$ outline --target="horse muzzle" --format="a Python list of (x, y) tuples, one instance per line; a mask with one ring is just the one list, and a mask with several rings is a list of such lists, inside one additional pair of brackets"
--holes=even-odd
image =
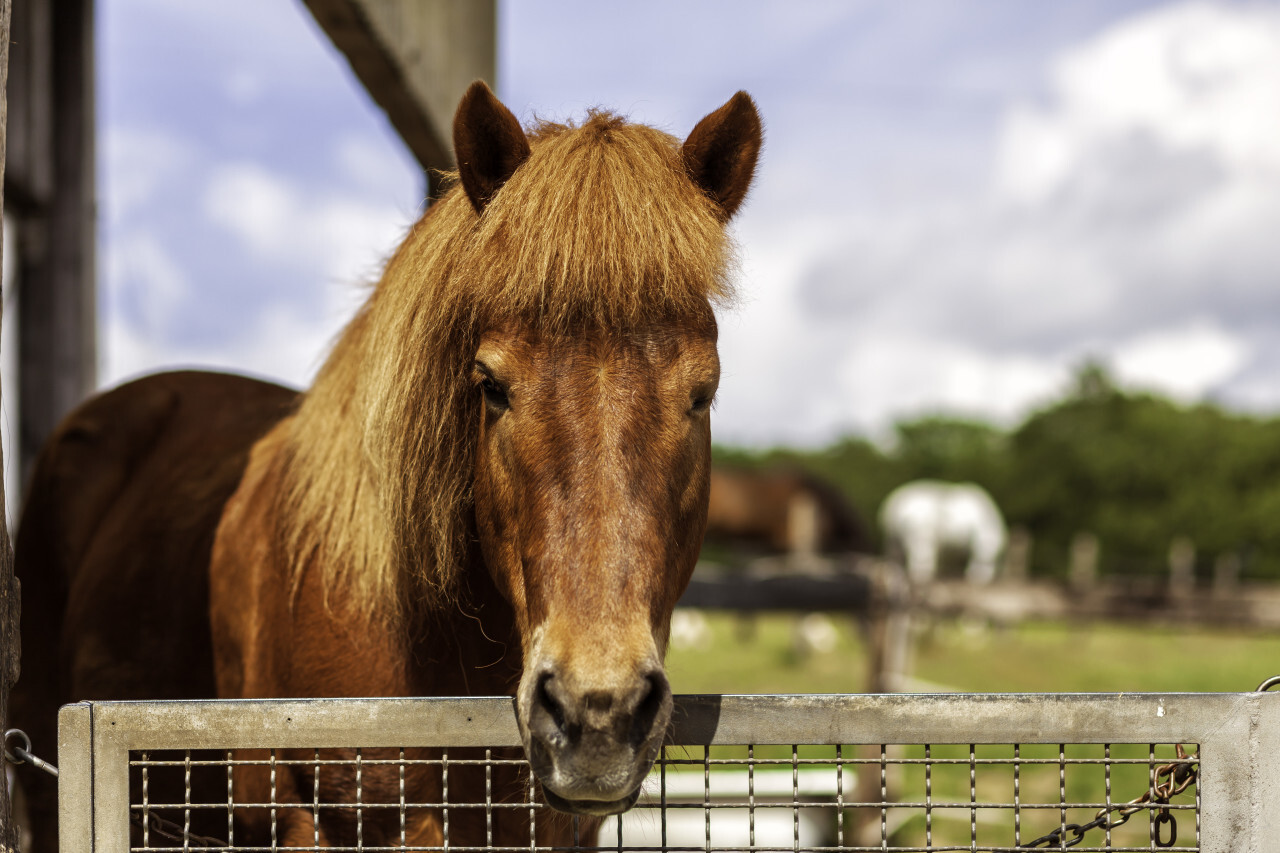
[(572, 814), (602, 816), (624, 812), (636, 803), (642, 782), (659, 753), (671, 714), (672, 698), (669, 684), (660, 664), (643, 667), (635, 677), (617, 680), (607, 687), (590, 685), (563, 668), (549, 664), (527, 673), (521, 688), (518, 709), (523, 739), (533, 772), (540, 780), (549, 805)]

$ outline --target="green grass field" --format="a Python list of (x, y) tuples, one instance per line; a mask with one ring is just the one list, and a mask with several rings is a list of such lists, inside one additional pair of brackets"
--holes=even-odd
[[(960, 691), (999, 692), (1091, 692), (1142, 691), (1241, 692), (1253, 690), (1263, 679), (1280, 673), (1280, 636), (1214, 630), (1135, 625), (1032, 623), (1005, 629), (945, 622), (921, 633), (914, 645), (910, 674), (921, 681)], [(728, 614), (709, 613), (710, 641), (698, 648), (672, 647), (668, 657), (668, 674), (677, 693), (835, 693), (864, 691), (866, 682), (866, 655), (853, 620), (835, 618), (839, 639), (835, 650), (826, 654), (798, 655), (793, 640), (795, 617), (773, 613), (749, 619)]]

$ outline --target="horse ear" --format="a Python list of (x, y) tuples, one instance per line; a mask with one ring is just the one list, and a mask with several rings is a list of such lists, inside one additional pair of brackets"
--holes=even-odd
[(744, 200), (753, 177), (762, 140), (762, 125), (755, 103), (745, 91), (739, 91), (727, 102), (698, 123), (682, 146), (682, 157), (689, 175), (718, 205), (726, 222), (731, 218)]
[(471, 84), (461, 100), (455, 115), (453, 127), (454, 147), (462, 185), (477, 213), (482, 213), (488, 203), (530, 153), (528, 140), (516, 117), (501, 103), (483, 81), (477, 80)]

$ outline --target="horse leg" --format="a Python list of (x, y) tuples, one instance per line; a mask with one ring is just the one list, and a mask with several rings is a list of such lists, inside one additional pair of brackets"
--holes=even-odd
[(932, 535), (913, 532), (904, 537), (904, 546), (908, 575), (911, 582), (916, 585), (925, 584), (933, 580), (937, 573), (937, 565), (940, 542)]

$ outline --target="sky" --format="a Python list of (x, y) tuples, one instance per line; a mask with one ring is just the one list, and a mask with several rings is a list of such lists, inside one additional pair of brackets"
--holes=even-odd
[[(940, 412), (1010, 424), (1063, 393), (1080, 363), (1099, 359), (1124, 385), (1256, 412), (1280, 412), (1280, 2), (1089, 0), (1054, 4), (1021, 0), (886, 0), (609, 4), (499, 0), (498, 94), (519, 117), (573, 118), (600, 104), (684, 138), (699, 118), (743, 88), (756, 98), (767, 135), (755, 187), (732, 229), (740, 247), (739, 305), (721, 315), (722, 386), (712, 424), (717, 440), (742, 445), (821, 445), (847, 433), (886, 436), (895, 420)], [(99, 0), (100, 383), (106, 386), (147, 371), (190, 365), (234, 369), (303, 386), (422, 204), (422, 172), (301, 5), (292, 0)]]

